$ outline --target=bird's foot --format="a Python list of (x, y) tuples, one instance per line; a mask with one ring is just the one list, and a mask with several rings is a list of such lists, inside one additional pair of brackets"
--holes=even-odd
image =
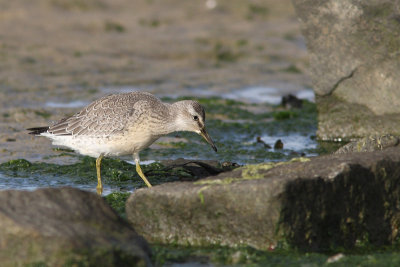
[(97, 193), (100, 197), (101, 196), (103, 191), (103, 187), (101, 185), (97, 185), (96, 188)]

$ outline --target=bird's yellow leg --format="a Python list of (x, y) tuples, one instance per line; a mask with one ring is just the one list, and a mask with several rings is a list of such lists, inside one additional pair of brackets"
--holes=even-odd
[(96, 188), (97, 194), (101, 196), (103, 191), (103, 188), (101, 180), (101, 171), (100, 169), (101, 165), (101, 161), (103, 157), (103, 154), (101, 154), (96, 160), (96, 165), (97, 177), (98, 183)]
[(152, 186), (143, 173), (139, 163), (140, 161), (138, 153), (136, 153), (135, 152), (134, 157), (136, 164), (136, 170), (139, 175), (146, 184), (148, 187), (152, 187)]

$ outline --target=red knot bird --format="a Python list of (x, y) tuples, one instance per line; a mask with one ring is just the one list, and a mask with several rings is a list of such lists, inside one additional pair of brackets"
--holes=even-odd
[(136, 171), (149, 188), (151, 185), (141, 170), (139, 152), (148, 147), (161, 136), (177, 131), (189, 131), (198, 133), (217, 151), (213, 141), (207, 132), (205, 126), (205, 110), (197, 101), (189, 100), (179, 101), (171, 104), (163, 102), (152, 94), (144, 92), (131, 92), (105, 96), (93, 102), (74, 115), (63, 119), (51, 126), (29, 128), (30, 134), (51, 138), (53, 145), (66, 147), (72, 149), (81, 154), (97, 158), (96, 165), (98, 183), (96, 189), (98, 194), (102, 195), (103, 189), (100, 171), (101, 161), (104, 156), (112, 156), (133, 155), (136, 165)]

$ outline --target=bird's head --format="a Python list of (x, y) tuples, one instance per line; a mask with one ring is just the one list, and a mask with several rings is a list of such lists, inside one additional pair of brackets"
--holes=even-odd
[(205, 124), (205, 113), (204, 109), (202, 105), (196, 101), (189, 100), (180, 101), (173, 104), (178, 107), (177, 110), (178, 110), (176, 118), (176, 125), (180, 131), (188, 131), (195, 132), (202, 136), (211, 146), (217, 153), (217, 149), (213, 141), (206, 131)]

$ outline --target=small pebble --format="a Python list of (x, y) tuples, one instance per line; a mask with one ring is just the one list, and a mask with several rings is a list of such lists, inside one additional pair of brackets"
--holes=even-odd
[(302, 108), (303, 100), (298, 98), (295, 96), (291, 94), (289, 94), (287, 95), (282, 97), (281, 104), (283, 106), (286, 108), (290, 109), (293, 108)]
[(274, 145), (274, 149), (283, 149), (284, 145), (282, 141), (280, 140), (282, 139), (278, 139), (275, 143)]

